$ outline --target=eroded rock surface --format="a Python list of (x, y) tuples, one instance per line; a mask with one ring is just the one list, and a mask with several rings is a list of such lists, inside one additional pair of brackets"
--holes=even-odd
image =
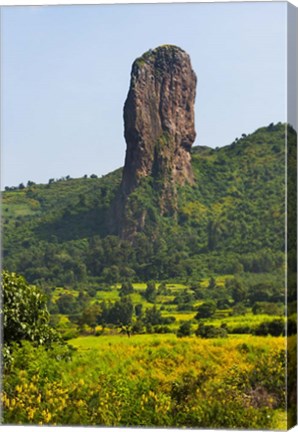
[(172, 206), (175, 193), (175, 184), (193, 183), (190, 150), (196, 135), (194, 127), (194, 106), (196, 87), (196, 76), (192, 68), (189, 55), (180, 48), (170, 45), (165, 45), (149, 51), (134, 61), (132, 68), (130, 86), (124, 109), (125, 138), (127, 145), (125, 164), (123, 173), (122, 190), (125, 195), (130, 194), (138, 185), (142, 177), (151, 176), (156, 180), (161, 192), (161, 207), (166, 209)]

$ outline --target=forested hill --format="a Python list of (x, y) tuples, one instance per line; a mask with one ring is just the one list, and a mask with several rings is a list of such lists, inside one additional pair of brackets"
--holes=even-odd
[[(112, 235), (109, 226), (110, 209), (119, 189), (122, 173), (122, 168), (100, 179), (95, 176), (73, 179), (68, 177), (58, 180), (50, 179), (47, 185), (38, 185), (29, 181), (27, 186), (21, 185), (16, 188), (7, 188), (3, 194), (3, 266), (9, 270), (21, 273), (32, 283), (75, 286), (93, 280), (108, 282), (126, 280), (173, 279), (192, 280), (218, 273), (234, 274), (241, 271), (252, 272), (273, 272), (284, 265), (284, 252), (285, 134), (285, 125), (281, 123), (262, 128), (249, 135), (244, 135), (228, 146), (215, 149), (201, 146), (192, 148), (192, 165), (195, 181), (193, 185), (179, 186), (177, 212), (171, 216), (162, 216), (155, 205), (155, 192), (149, 177), (130, 195), (130, 205), (134, 212), (146, 212), (145, 228), (136, 233), (133, 242)], [(295, 144), (296, 132), (289, 127), (288, 142)]]

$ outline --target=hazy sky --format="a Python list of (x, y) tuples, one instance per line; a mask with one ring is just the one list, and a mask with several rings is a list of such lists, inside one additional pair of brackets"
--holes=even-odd
[(148, 49), (163, 44), (176, 44), (188, 52), (198, 78), (196, 104), (196, 145), (220, 146), (230, 144), (235, 138), (272, 122), (286, 121), (286, 3), (227, 3), (122, 5), (15, 7), (2, 8), (2, 188), (30, 180), (45, 184), (49, 178), (59, 178), (63, 176), (80, 177), (86, 174), (103, 175), (123, 165), (126, 145), (123, 135), (123, 107), (128, 91), (132, 61)]

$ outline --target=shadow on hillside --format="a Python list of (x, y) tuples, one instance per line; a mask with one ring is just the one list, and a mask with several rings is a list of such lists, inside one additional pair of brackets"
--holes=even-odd
[(96, 208), (91, 210), (85, 211), (79, 213), (73, 214), (66, 211), (62, 217), (57, 217), (57, 219), (52, 221), (43, 222), (34, 230), (37, 237), (41, 240), (51, 241), (54, 237), (59, 242), (75, 240), (92, 237), (94, 235), (104, 235), (106, 228), (106, 221), (107, 217), (105, 211), (100, 211)]

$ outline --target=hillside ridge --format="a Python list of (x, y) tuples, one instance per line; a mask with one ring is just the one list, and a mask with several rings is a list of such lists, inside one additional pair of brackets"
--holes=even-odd
[[(79, 284), (91, 278), (99, 278), (103, 280), (113, 273), (119, 280), (127, 278), (138, 280), (178, 278), (198, 278), (205, 274), (232, 273), (238, 269), (257, 271), (276, 268), (283, 263), (284, 239), (284, 199), (285, 125), (280, 123), (261, 128), (226, 147), (216, 149), (192, 148), (192, 167), (195, 183), (178, 186), (177, 190), (178, 210), (176, 217), (160, 214), (149, 175), (130, 196), (130, 204), (136, 213), (146, 211), (147, 221), (143, 231), (137, 232), (134, 243), (111, 234), (108, 227), (111, 205), (121, 186), (122, 168), (100, 178), (65, 179), (42, 185), (32, 185), (16, 190), (8, 190), (3, 193), (3, 264), (7, 269), (23, 273), (30, 282), (41, 283)], [(289, 142), (296, 142), (296, 133), (289, 127)]]

